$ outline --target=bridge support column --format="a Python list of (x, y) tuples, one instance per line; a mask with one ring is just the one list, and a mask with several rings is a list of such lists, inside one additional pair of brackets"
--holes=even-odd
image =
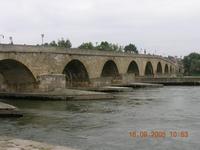
[(135, 82), (135, 74), (134, 73), (131, 73), (127, 74), (123, 74), (122, 77), (122, 82), (121, 80), (122, 84), (126, 84), (130, 83)]
[(101, 78), (96, 78), (90, 79), (90, 86), (93, 87), (98, 87), (107, 85), (111, 85), (112, 79), (112, 77), (99, 77)]
[(38, 77), (39, 85), (39, 89), (37, 90), (42, 91), (52, 91), (56, 89), (64, 89), (66, 86), (66, 79), (64, 74), (44, 74), (46, 75), (41, 75)]
[(112, 76), (110, 77), (103, 77), (92, 79), (90, 79), (91, 83), (90, 82), (90, 86), (94, 87), (105, 86), (115, 84), (125, 84), (133, 82), (135, 82), (135, 74), (133, 73), (129, 73), (131, 74), (121, 74), (118, 76), (113, 78)]

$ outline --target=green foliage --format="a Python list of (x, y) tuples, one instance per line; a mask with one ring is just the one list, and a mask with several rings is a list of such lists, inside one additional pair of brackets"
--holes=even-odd
[(126, 52), (135, 53), (139, 54), (138, 53), (137, 47), (133, 44), (130, 43), (129, 45), (125, 46), (124, 51)]
[(124, 47), (117, 44), (111, 44), (112, 50), (115, 51), (119, 51), (123, 52)]
[(69, 41), (71, 40), (66, 40), (66, 41), (62, 38), (60, 41), (59, 39), (57, 44), (59, 48), (60, 47), (71, 48), (72, 46), (71, 42)]
[(83, 43), (77, 48), (84, 49), (95, 49), (95, 48), (92, 42), (87, 42), (89, 43)]
[[(96, 43), (95, 47), (94, 44), (91, 42), (82, 43), (78, 48), (81, 49), (87, 49), (96, 50), (113, 51), (119, 51), (124, 52), (122, 51), (133, 53), (138, 53), (137, 47), (135, 45), (131, 44), (127, 45), (124, 49), (124, 47), (117, 44), (110, 43), (106, 41), (102, 41), (100, 44)], [(71, 48), (72, 46), (72, 45), (69, 39), (65, 40), (63, 38), (60, 40), (57, 41), (59, 42), (53, 41), (49, 43), (45, 43), (44, 46), (62, 47), (67, 48)]]
[(71, 42), (69, 41), (71, 40), (66, 39), (68, 40), (64, 40), (63, 38), (60, 40), (58, 40), (57, 44), (56, 41), (53, 41), (49, 43), (44, 43), (44, 46), (49, 46), (58, 47), (71, 48), (72, 46)]
[(110, 43), (106, 41), (102, 41), (99, 45), (97, 42), (95, 47), (92, 42), (84, 43), (83, 43), (78, 47), (81, 49), (94, 49), (108, 51), (119, 51), (124, 52), (122, 51), (133, 53), (137, 53), (138, 55), (138, 51), (136, 46), (132, 44), (127, 45), (124, 49), (124, 47), (117, 44)]
[(114, 50), (112, 48), (112, 44), (107, 42), (108, 41), (103, 41), (100, 43), (101, 44), (97, 46), (97, 49), (100, 50)]
[(47, 43), (42, 44), (45, 46), (49, 46), (49, 44)]
[(49, 45), (54, 47), (58, 46), (56, 42), (54, 41), (52, 41)]
[(109, 43), (106, 41), (102, 41), (99, 45), (97, 42), (95, 47), (92, 42), (84, 43), (83, 43), (78, 47), (81, 49), (91, 49), (96, 50), (94, 49), (98, 50), (113, 51), (123, 51), (123, 47), (116, 44), (110, 43)]
[(184, 57), (183, 62), (186, 76), (187, 75), (200, 75), (200, 54), (198, 53), (193, 53), (189, 54), (190, 55)]

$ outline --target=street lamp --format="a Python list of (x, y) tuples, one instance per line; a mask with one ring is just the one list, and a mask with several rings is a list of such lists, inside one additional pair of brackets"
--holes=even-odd
[(10, 43), (12, 46), (13, 44), (13, 37), (11, 36), (9, 37)]
[[(0, 38), (1, 36), (3, 40), (4, 39), (4, 35), (2, 34), (0, 34)], [(1, 45), (1, 40), (0, 43)]]
[(43, 46), (44, 34), (41, 34), (42, 42), (42, 44)]

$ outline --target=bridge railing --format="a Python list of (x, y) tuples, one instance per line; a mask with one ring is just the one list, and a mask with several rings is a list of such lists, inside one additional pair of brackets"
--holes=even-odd
[(170, 63), (175, 64), (170, 59), (163, 57), (159, 55), (143, 54), (128, 53), (117, 51), (96, 50), (80, 49), (75, 48), (69, 49), (57, 47), (45, 46), (26, 45), (16, 45), (4, 44), (0, 44), (0, 52), (19, 52), (27, 53), (29, 52), (34, 53), (32, 52), (39, 53), (51, 53), (66, 54), (83, 55), (87, 55), (102, 56), (106, 56), (123, 57), (131, 57), (152, 58), (156, 58), (164, 60)]

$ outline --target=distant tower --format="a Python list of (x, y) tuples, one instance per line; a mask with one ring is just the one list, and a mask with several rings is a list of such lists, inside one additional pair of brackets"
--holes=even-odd
[(44, 34), (41, 34), (42, 42), (42, 46), (44, 42)]

